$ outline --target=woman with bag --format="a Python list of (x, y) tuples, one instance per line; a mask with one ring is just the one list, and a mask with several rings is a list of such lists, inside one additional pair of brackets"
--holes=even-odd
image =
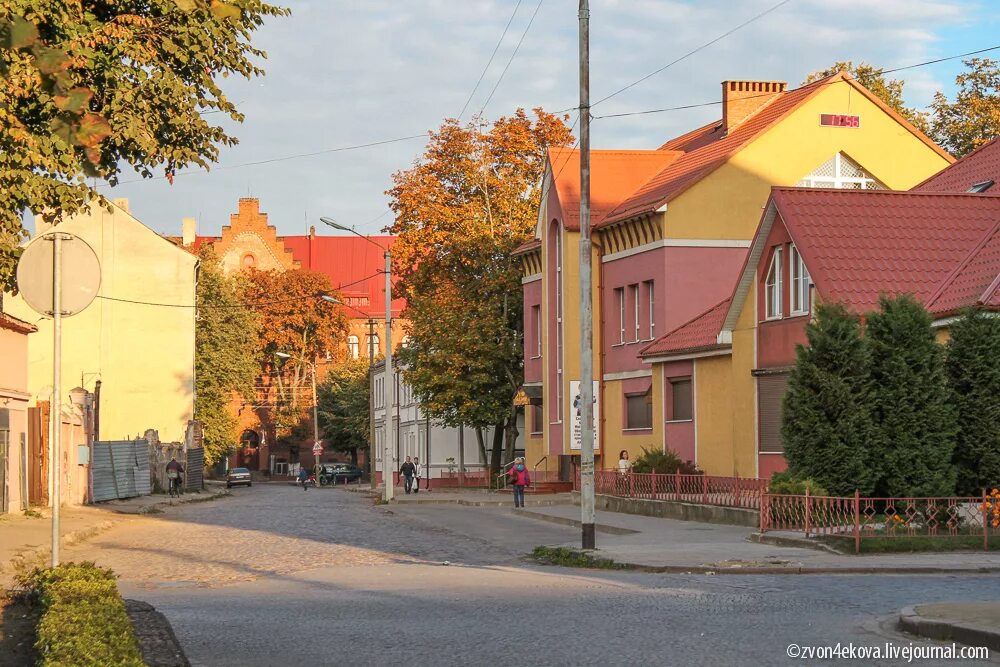
[(513, 486), (515, 508), (524, 508), (524, 499), (525, 487), (531, 483), (530, 476), (525, 466), (523, 457), (519, 457), (515, 459), (515, 465), (509, 470), (509, 478)]

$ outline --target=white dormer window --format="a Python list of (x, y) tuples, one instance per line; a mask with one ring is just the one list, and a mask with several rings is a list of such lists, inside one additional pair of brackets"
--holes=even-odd
[(765, 315), (766, 319), (777, 319), (782, 317), (782, 260), (781, 262), (782, 251), (781, 247), (775, 247), (772, 258), (765, 282)]
[(810, 312), (810, 279), (808, 271), (801, 256), (793, 244), (790, 251), (791, 291), (790, 298), (792, 315), (801, 315)]
[(802, 187), (848, 189), (877, 190), (885, 189), (885, 187), (853, 160), (841, 153), (837, 153), (836, 155), (818, 167), (809, 175), (800, 180), (796, 185)]

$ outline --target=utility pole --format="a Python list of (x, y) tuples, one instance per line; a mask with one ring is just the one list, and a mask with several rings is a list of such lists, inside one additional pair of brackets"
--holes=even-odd
[(370, 317), (367, 323), (369, 329), (368, 336), (369, 358), (368, 381), (371, 394), (368, 401), (369, 407), (369, 446), (368, 457), (370, 481), (370, 487), (373, 492), (376, 487), (376, 459), (374, 415), (374, 396), (371, 390), (373, 387), (373, 368), (375, 352), (375, 345), (374, 341), (376, 321)]
[(580, 130), (580, 263), (579, 271), (580, 293), (580, 398), (581, 440), (581, 512), (582, 546), (585, 550), (595, 548), (594, 432), (593, 351), (592, 275), (591, 263), (592, 255), (590, 220), (590, 105), (589, 46), (589, 0), (580, 0), (579, 4)]
[(384, 496), (385, 501), (389, 502), (393, 499), (395, 464), (393, 456), (394, 451), (395, 429), (392, 422), (394, 384), (392, 350), (392, 340), (391, 327), (392, 323), (391, 308), (391, 256), (389, 250), (385, 249), (384, 253), (385, 267), (385, 297), (386, 301), (385, 324), (385, 405), (385, 452), (383, 456)]

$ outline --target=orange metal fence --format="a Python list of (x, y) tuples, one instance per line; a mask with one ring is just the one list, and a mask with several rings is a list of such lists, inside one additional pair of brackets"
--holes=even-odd
[(595, 470), (595, 492), (599, 494), (656, 500), (670, 500), (700, 504), (759, 509), (762, 495), (767, 491), (768, 479), (727, 477), (704, 475), (620, 472), (615, 470)]

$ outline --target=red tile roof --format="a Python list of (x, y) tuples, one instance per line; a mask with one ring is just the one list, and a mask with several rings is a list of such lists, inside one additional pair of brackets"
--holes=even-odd
[(541, 248), (541, 239), (532, 239), (527, 241), (516, 248), (513, 252), (515, 256), (527, 253)]
[(28, 334), (37, 332), (37, 327), (31, 323), (12, 316), (0, 311), (0, 329), (4, 329), (23, 334)]
[(696, 317), (662, 336), (639, 352), (640, 357), (653, 357), (657, 356), (690, 354), (731, 347), (717, 343), (717, 338), (731, 301), (731, 296), (727, 298)]
[(771, 200), (801, 254), (820, 295), (827, 301), (839, 302), (861, 314), (875, 308), (880, 294), (912, 294), (938, 317), (974, 303), (970, 295), (982, 296), (1000, 272), (1000, 251), (995, 227), (1000, 219), (1000, 196), (957, 194), (786, 188), (773, 188)]
[[(683, 154), (677, 151), (653, 150), (591, 150), (591, 225), (597, 227), (607, 214), (650, 178)], [(571, 230), (579, 230), (579, 195), (580, 175), (579, 149), (554, 148), (549, 151), (549, 163), (554, 174), (557, 193), (562, 209), (564, 226)]]
[(994, 180), (994, 184), (987, 192), (993, 193), (1000, 192), (1000, 139), (993, 140), (913, 188), (914, 191), (967, 192), (972, 185), (986, 181)]

